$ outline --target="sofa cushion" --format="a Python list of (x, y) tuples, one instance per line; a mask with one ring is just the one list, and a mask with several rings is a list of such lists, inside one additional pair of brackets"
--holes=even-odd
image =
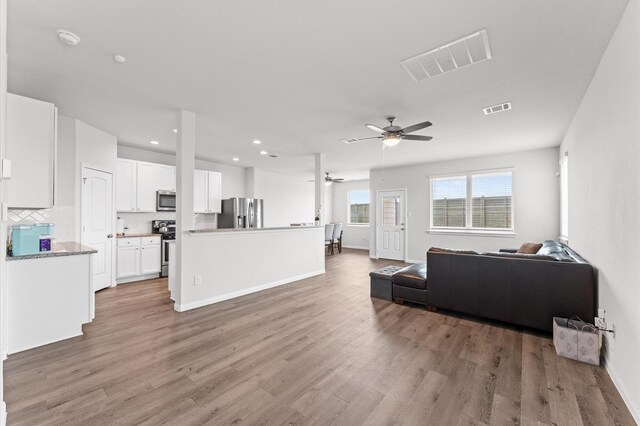
[(526, 254), (535, 254), (542, 248), (543, 244), (541, 243), (523, 243), (517, 251), (517, 253)]
[(551, 255), (527, 254), (519, 253), (497, 252), (486, 252), (482, 254), (485, 256), (499, 257), (513, 259), (517, 259), (551, 261), (555, 261), (559, 260)]
[(471, 250), (456, 249), (442, 248), (436, 247), (432, 247), (428, 250), (431, 252), (438, 253), (459, 254), (465, 254), (478, 255), (479, 253), (475, 251)]
[(392, 275), (392, 283), (395, 285), (403, 286), (417, 289), (426, 290), (426, 280), (427, 276), (426, 263), (418, 263), (406, 267)]
[(547, 240), (543, 242), (542, 247), (538, 250), (537, 254), (542, 255), (548, 255), (552, 253), (556, 253), (563, 252), (564, 248), (562, 244), (558, 242), (551, 240)]

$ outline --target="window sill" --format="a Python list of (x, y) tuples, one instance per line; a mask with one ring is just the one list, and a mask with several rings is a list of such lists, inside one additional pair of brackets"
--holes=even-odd
[(499, 237), (512, 238), (516, 237), (515, 231), (511, 230), (504, 231), (488, 230), (481, 230), (459, 229), (431, 229), (425, 232), (430, 234), (443, 235), (455, 235), (470, 236), (493, 237)]
[(347, 227), (363, 228), (367, 228), (371, 225), (367, 224), (347, 224)]

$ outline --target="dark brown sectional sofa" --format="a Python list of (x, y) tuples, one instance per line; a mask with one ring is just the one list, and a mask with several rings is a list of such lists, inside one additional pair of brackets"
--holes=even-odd
[(585, 321), (593, 323), (596, 309), (597, 293), (594, 271), (591, 265), (568, 247), (558, 242), (549, 240), (544, 242), (537, 254), (531, 255), (518, 254), (511, 250), (479, 254), (475, 252), (432, 248), (427, 251), (427, 264), (416, 264), (399, 271), (392, 276), (392, 296), (395, 300), (415, 302), (434, 307), (483, 317), (547, 331), (552, 331), (552, 318), (578, 316)]

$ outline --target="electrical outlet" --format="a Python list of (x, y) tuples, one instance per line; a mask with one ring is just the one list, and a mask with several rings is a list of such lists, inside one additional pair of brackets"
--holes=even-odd
[(200, 275), (196, 275), (194, 278), (194, 286), (198, 286), (202, 284), (202, 276)]
[(606, 323), (604, 319), (604, 318), (599, 317), (595, 317), (595, 325), (598, 329), (605, 330), (606, 328)]

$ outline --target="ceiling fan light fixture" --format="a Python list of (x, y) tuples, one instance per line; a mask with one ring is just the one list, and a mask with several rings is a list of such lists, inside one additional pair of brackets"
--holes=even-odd
[(400, 137), (393, 135), (389, 135), (384, 138), (382, 142), (385, 146), (389, 147), (393, 147), (399, 144), (400, 140), (401, 140)]
[(332, 183), (333, 182), (329, 180), (325, 180), (325, 184), (326, 186), (330, 186)]

